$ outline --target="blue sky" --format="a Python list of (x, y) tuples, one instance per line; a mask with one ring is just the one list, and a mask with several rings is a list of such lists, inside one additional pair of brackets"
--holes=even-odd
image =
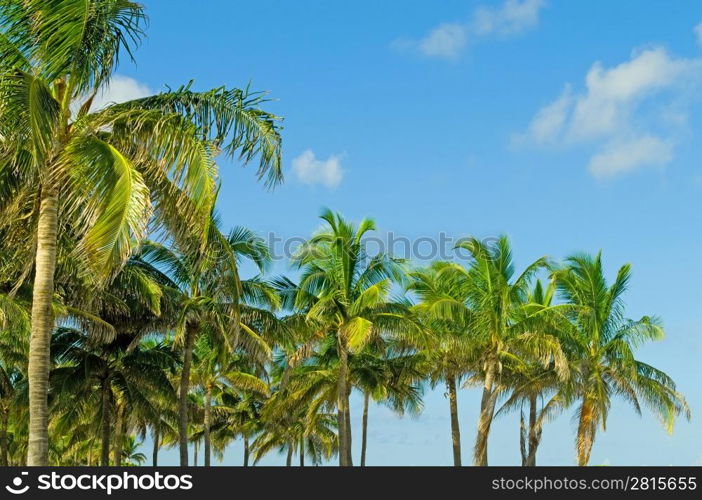
[[(684, 465), (702, 462), (702, 430), (696, 422), (702, 415), (701, 265), (702, 169), (700, 85), (702, 81), (702, 26), (702, 5), (696, 0), (609, 1), (525, 0), (363, 1), (211, 1), (194, 4), (185, 0), (144, 0), (150, 19), (149, 38), (137, 53), (137, 65), (123, 63), (105, 100), (121, 100), (195, 80), (196, 87), (244, 86), (271, 91), (268, 109), (284, 117), (285, 184), (269, 193), (256, 183), (253, 170), (222, 162), (223, 188), (218, 205), (227, 226), (244, 225), (263, 235), (273, 233), (283, 238), (308, 235), (319, 225), (317, 216), (323, 206), (340, 211), (350, 219), (374, 216), (383, 235), (390, 231), (409, 238), (509, 234), (519, 265), (546, 254), (557, 260), (575, 251), (602, 251), (609, 273), (627, 261), (634, 267), (627, 303), (630, 317), (656, 313), (664, 318), (668, 339), (640, 350), (640, 358), (672, 374), (693, 409), (693, 423), (680, 422), (670, 437), (649, 413), (642, 418), (620, 403), (613, 406), (606, 433), (599, 434), (592, 455), (592, 464)], [(448, 404), (441, 390), (427, 392), (421, 417), (398, 419), (381, 406), (371, 408), (368, 464), (447, 464), (451, 463)], [(545, 428), (539, 464), (574, 464), (574, 424), (566, 413)], [(505, 416), (492, 427), (491, 464), (519, 464), (517, 418)], [(476, 390), (462, 390), (458, 396), (465, 462), (470, 459), (479, 402)], [(242, 448), (236, 443), (225, 456), (224, 464), (240, 464)], [(280, 465), (285, 458), (271, 455), (263, 463)], [(354, 425), (360, 421), (359, 401), (354, 400)], [(164, 452), (165, 463), (176, 463), (175, 453)], [(278, 262), (275, 271), (285, 272), (285, 263)]]

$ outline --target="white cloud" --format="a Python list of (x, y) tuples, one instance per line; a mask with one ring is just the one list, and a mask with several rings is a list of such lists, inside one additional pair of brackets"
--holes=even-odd
[(694, 31), (698, 45), (702, 46), (702, 22), (701, 22), (694, 27)]
[(120, 75), (114, 75), (107, 84), (96, 96), (92, 105), (92, 110), (98, 110), (112, 103), (119, 103), (148, 96), (154, 93), (149, 87), (132, 78)]
[(628, 172), (643, 166), (664, 166), (673, 160), (673, 145), (671, 141), (661, 139), (652, 135), (643, 135), (626, 140), (619, 140), (606, 144), (601, 151), (594, 155), (591, 159), (588, 167), (590, 172), (597, 177), (609, 177), (619, 174)]
[(434, 29), (425, 37), (418, 42), (418, 48), (426, 56), (452, 59), (458, 56), (466, 45), (467, 41), (466, 27), (458, 24), (442, 24)]
[(315, 154), (312, 150), (308, 149), (295, 158), (292, 163), (293, 171), (299, 180), (306, 184), (321, 184), (328, 188), (333, 188), (338, 186), (343, 178), (344, 172), (341, 166), (341, 159), (339, 155), (331, 155), (325, 160), (317, 159)]
[(544, 0), (508, 0), (499, 8), (493, 8), (481, 7), (476, 10), (474, 26), (476, 34), (481, 35), (497, 34), (502, 35), (509, 35), (519, 33), (534, 27), (538, 24), (540, 10), (546, 5)]
[(393, 42), (391, 46), (398, 49), (415, 51), (425, 56), (446, 59), (456, 59), (467, 46), (470, 38), (478, 38), (496, 35), (502, 36), (519, 34), (535, 26), (538, 22), (540, 10), (545, 4), (545, 0), (507, 0), (500, 8), (479, 7), (475, 10), (470, 21), (461, 23), (443, 23), (429, 31), (427, 35), (417, 40), (400, 39)]
[(610, 134), (627, 126), (632, 113), (640, 102), (657, 91), (673, 87), (681, 82), (681, 78), (700, 68), (699, 61), (687, 59), (678, 59), (670, 55), (662, 48), (653, 48), (641, 52), (630, 60), (607, 70), (598, 62), (593, 65), (586, 76), (587, 92), (579, 97), (573, 111), (569, 132), (574, 140), (594, 138)]
[(536, 112), (525, 133), (518, 136), (521, 143), (530, 142), (537, 145), (558, 145), (566, 147), (578, 145), (590, 145), (596, 147), (589, 162), (589, 171), (599, 177), (629, 172), (645, 166), (662, 166), (672, 161), (677, 134), (686, 126), (686, 110), (681, 105), (689, 106), (686, 97), (688, 86), (698, 84), (702, 76), (702, 58), (693, 59), (676, 57), (660, 46), (633, 52), (629, 60), (609, 68), (598, 62), (594, 63), (585, 76), (584, 89), (575, 93), (568, 84), (559, 97)]
[(534, 141), (540, 144), (551, 142), (558, 136), (563, 127), (566, 122), (573, 99), (571, 93), (571, 87), (567, 85), (560, 97), (537, 112), (529, 126), (529, 134)]

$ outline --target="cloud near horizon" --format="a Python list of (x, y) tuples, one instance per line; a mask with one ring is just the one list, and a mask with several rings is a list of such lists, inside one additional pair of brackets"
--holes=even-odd
[(535, 113), (525, 132), (515, 135), (513, 144), (543, 147), (572, 147), (580, 145), (595, 146), (588, 164), (589, 171), (596, 177), (610, 177), (637, 170), (641, 167), (663, 167), (673, 160), (675, 146), (687, 122), (690, 88), (698, 84), (702, 76), (702, 58), (684, 58), (675, 56), (662, 47), (651, 47), (634, 51), (628, 60), (608, 68), (596, 61), (587, 72), (582, 90), (576, 90), (572, 84), (565, 84), (560, 95)]
[(335, 188), (340, 184), (344, 174), (341, 164), (341, 155), (330, 155), (326, 160), (318, 159), (312, 149), (308, 149), (292, 160), (292, 169), (298, 180), (303, 183), (309, 185), (320, 184), (330, 189)]
[(471, 39), (493, 36), (510, 36), (519, 34), (534, 27), (538, 24), (540, 10), (545, 6), (545, 0), (506, 0), (502, 6), (496, 8), (483, 6), (476, 8), (470, 21), (461, 23), (442, 23), (431, 30), (423, 37), (417, 40), (407, 39), (397, 39), (391, 45), (399, 50), (409, 50), (423, 55), (427, 57), (449, 60), (455, 60), (461, 55)]

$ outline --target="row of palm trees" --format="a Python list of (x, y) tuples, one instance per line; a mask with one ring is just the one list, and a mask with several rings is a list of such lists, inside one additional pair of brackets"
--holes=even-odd
[[(363, 394), (361, 464), (365, 466), (369, 403), (376, 400), (399, 412), (420, 412), (424, 385), (447, 385), (455, 465), (461, 465), (461, 442), (456, 400), (461, 387), (481, 386), (482, 394), (473, 463), (487, 466), (490, 425), (500, 413), (524, 410), (521, 450), (523, 465), (534, 465), (544, 423), (572, 407), (578, 412), (577, 461), (587, 465), (597, 429), (604, 425), (613, 395), (652, 409), (671, 427), (675, 416), (689, 414), (684, 400), (666, 374), (635, 359), (633, 351), (644, 341), (661, 339), (663, 331), (657, 319), (625, 320), (622, 299), (630, 273), (625, 265), (610, 286), (604, 278), (600, 256), (574, 255), (559, 266), (541, 258), (516, 274), (506, 238), (492, 246), (471, 238), (460, 244), (472, 257), (464, 263), (438, 262), (420, 269), (386, 255), (366, 255), (363, 238), (376, 227), (370, 219), (355, 226), (329, 210), (321, 214), (326, 228), (313, 235), (292, 260), (296, 280), (264, 274), (271, 259), (263, 241), (245, 228), (224, 232), (214, 209), (220, 186), (217, 156), (258, 163), (257, 176), (271, 187), (282, 181), (280, 118), (264, 110), (266, 95), (245, 89), (196, 90), (192, 83), (152, 96), (95, 109), (93, 104), (123, 57), (131, 58), (144, 34), (145, 16), (141, 5), (127, 0), (0, 0), (0, 462), (4, 464), (130, 464), (144, 461), (136, 445), (147, 433), (152, 435), (154, 465), (161, 447), (178, 446), (181, 465), (190, 465), (189, 446), (203, 447), (206, 466), (234, 439), (243, 439), (246, 465), (273, 450), (283, 450), (290, 465), (294, 457), (320, 464), (337, 456), (340, 466), (353, 466), (350, 397), (355, 390)], [(253, 261), (261, 273), (250, 279), (240, 278), (241, 260)]]
[[(623, 265), (612, 284), (606, 283), (600, 255), (576, 254), (557, 265), (542, 257), (517, 274), (506, 237), (490, 245), (472, 237), (460, 244), (472, 257), (466, 262), (435, 262), (421, 268), (383, 254), (367, 256), (363, 237), (376, 226), (367, 218), (357, 227), (330, 211), (321, 214), (325, 227), (308, 240), (293, 260), (299, 279), (257, 276), (243, 281), (237, 272), (241, 259), (251, 259), (263, 272), (271, 259), (262, 240), (243, 228), (222, 235), (216, 218), (209, 224), (207, 244), (187, 251), (174, 244), (145, 241), (107, 285), (97, 290), (70, 275), (54, 306), (58, 320), (52, 331), (49, 394), (50, 464), (128, 464), (136, 441), (149, 433), (154, 444), (153, 463), (157, 464), (160, 447), (179, 446), (181, 465), (189, 465), (189, 447), (203, 445), (205, 466), (235, 439), (244, 439), (246, 464), (276, 450), (284, 452), (289, 466), (295, 456), (317, 465), (338, 456), (339, 466), (353, 466), (350, 397), (355, 390), (363, 397), (360, 465), (367, 463), (368, 407), (371, 401), (389, 405), (396, 413), (421, 412), (423, 387), (444, 384), (449, 405), (454, 465), (462, 465), (460, 422), (457, 401), (461, 387), (481, 387), (482, 393), (474, 450), (475, 465), (487, 465), (490, 429), (495, 417), (513, 410), (520, 411), (522, 465), (534, 465), (545, 422), (573, 408), (577, 416), (576, 445), (577, 464), (587, 465), (598, 428), (604, 428), (613, 396), (624, 397), (638, 411), (646, 405), (671, 429), (676, 415), (690, 416), (685, 400), (665, 373), (636, 359), (633, 351), (644, 342), (662, 339), (664, 333), (657, 318), (625, 319), (622, 299), (631, 271)], [(29, 291), (3, 294), (3, 342), (0, 346), (2, 427), (0, 433), (3, 463), (22, 463), (28, 450), (28, 414)]]

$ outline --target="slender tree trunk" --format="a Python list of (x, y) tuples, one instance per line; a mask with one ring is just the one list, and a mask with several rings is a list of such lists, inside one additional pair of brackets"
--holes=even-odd
[(29, 428), (27, 458), (27, 466), (48, 466), (48, 386), (50, 355), (50, 338), (54, 323), (52, 308), (58, 227), (58, 202), (57, 193), (49, 187), (42, 190), (37, 231), (37, 243), (35, 261), (35, 272), (31, 316), (31, 332), (28, 365), (29, 399)]
[(8, 433), (9, 411), (7, 408), (2, 408), (2, 412), (0, 415), (0, 466), (8, 466)]
[(292, 443), (289, 443), (288, 446), (286, 461), (286, 466), (291, 468), (292, 464), (293, 452), (293, 448)]
[(244, 449), (243, 466), (248, 468), (249, 464), (249, 457), (250, 453), (249, 446), (249, 442), (248, 438), (244, 435)]
[(370, 397), (368, 392), (364, 392), (364, 401), (362, 421), (362, 432), (361, 455), (361, 461), (360, 463), (361, 467), (364, 467), (366, 463), (367, 443), (368, 420), (368, 416), (369, 402)]
[(158, 456), (160, 445), (160, 428), (159, 424), (156, 424), (153, 429), (153, 441), (152, 462), (152, 466), (158, 466)]
[(346, 440), (346, 444), (347, 460), (348, 466), (353, 466), (352, 449), (352, 434), (350, 398), (351, 387), (347, 383), (346, 405), (345, 418)]
[(179, 392), (179, 430), (180, 452), (180, 466), (185, 467), (189, 466), (188, 459), (188, 394), (190, 386), (190, 375), (196, 326), (191, 323), (187, 323), (185, 330), (184, 349)]
[(529, 453), (527, 447), (528, 447), (527, 442), (527, 426), (525, 422), (524, 413), (522, 408), (520, 411), (520, 422), (519, 433), (521, 464), (522, 468), (523, 467), (527, 466), (528, 458)]
[(482, 397), (481, 400), (481, 410), (479, 419), (476, 443), (474, 453), (474, 465), (479, 466), (488, 466), (488, 443), (489, 433), (494, 414), (496, 400), (494, 392), (495, 364), (491, 361), (488, 365), (485, 377)]
[(528, 454), (526, 460), (526, 466), (536, 466), (536, 455), (541, 436), (541, 430), (537, 418), (537, 395), (530, 395), (529, 402), (530, 407), (529, 410), (529, 424), (528, 447)]
[(197, 467), (198, 465), (198, 457), (199, 445), (197, 440), (193, 442), (193, 466)]
[(212, 389), (211, 385), (207, 385), (204, 404), (204, 441), (205, 439), (204, 448), (204, 465), (209, 468), (210, 465), (211, 448), (210, 435), (211, 406), (212, 396)]
[(102, 381), (102, 423), (101, 464), (103, 466), (109, 466), (110, 445), (111, 403), (111, 394), (109, 380), (106, 379)]
[(300, 467), (304, 467), (305, 465), (305, 445), (304, 436), (300, 438), (299, 453)]
[(113, 466), (121, 466), (122, 460), (122, 449), (124, 437), (124, 404), (116, 404), (115, 431), (113, 446)]
[(339, 336), (337, 347), (339, 362), (339, 369), (337, 393), (337, 407), (338, 429), (339, 453), (339, 465), (343, 467), (350, 466), (348, 459), (348, 453), (347, 449), (348, 445), (347, 431), (348, 433), (346, 415), (348, 403), (347, 394), (348, 351), (344, 345), (342, 340)]
[(456, 377), (449, 376), (446, 380), (450, 411), (451, 432), (453, 457), (454, 466), (459, 467), (462, 465), (461, 460), (461, 446), (460, 429), (458, 417), (457, 400), (457, 392)]
[(596, 422), (594, 406), (591, 401), (584, 399), (581, 408), (577, 436), (577, 460), (579, 466), (587, 466), (589, 462), (592, 447), (594, 440), (596, 429)]

